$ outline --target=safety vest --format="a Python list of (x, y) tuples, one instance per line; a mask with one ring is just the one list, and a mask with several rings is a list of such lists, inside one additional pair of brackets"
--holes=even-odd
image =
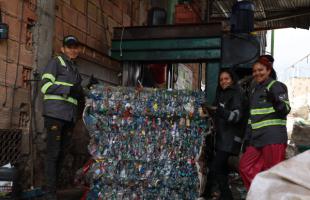
[[(65, 101), (71, 103), (75, 105), (78, 105), (78, 100), (74, 98), (70, 97), (65, 97), (60, 95), (50, 94), (46, 94), (47, 89), (54, 85), (73, 86), (73, 84), (68, 82), (62, 81), (58, 81), (54, 75), (50, 73), (44, 73), (42, 76), (42, 80), (47, 79), (50, 81), (41, 86), (41, 91), (44, 95), (44, 100), (56, 100)], [(66, 68), (67, 68), (67, 66), (65, 62), (61, 56), (57, 56), (57, 58), (62, 66)]]

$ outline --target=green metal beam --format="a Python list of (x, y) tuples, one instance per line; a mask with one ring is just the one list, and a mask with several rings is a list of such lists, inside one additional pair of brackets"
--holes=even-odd
[(112, 52), (112, 57), (118, 60), (123, 61), (136, 61), (153, 62), (164, 61), (176, 63), (183, 62), (194, 62), (194, 61), (198, 62), (208, 60), (216, 59), (220, 59), (221, 57), (221, 49), (193, 49), (189, 50), (174, 50), (168, 51), (170, 50), (164, 51), (160, 50), (156, 51), (143, 51), (145, 50), (137, 51), (128, 51), (122, 52), (116, 51)]
[(220, 63), (210, 62), (211, 63), (207, 63), (206, 76), (206, 95), (207, 101), (209, 104), (213, 104), (214, 100), (215, 100), (216, 92), (218, 84), (218, 79), (219, 73), (221, 66), (220, 68)]
[(192, 39), (177, 39), (155, 40), (137, 40), (117, 41), (113, 41), (112, 44), (112, 51), (120, 51), (121, 48), (123, 50), (121, 51), (138, 50), (164, 50), (181, 49), (185, 50), (186, 49), (192, 49), (221, 48), (221, 39), (219, 38), (194, 38)]

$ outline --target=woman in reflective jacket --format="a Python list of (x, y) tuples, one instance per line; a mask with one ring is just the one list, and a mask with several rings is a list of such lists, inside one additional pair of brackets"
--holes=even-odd
[(242, 97), (240, 88), (237, 84), (236, 78), (233, 72), (229, 70), (224, 70), (220, 72), (219, 79), (219, 84), (214, 105), (215, 105), (216, 109), (214, 117), (215, 123), (216, 136), (215, 145), (215, 155), (211, 163), (210, 170), (208, 174), (207, 182), (204, 197), (208, 197), (212, 196), (211, 191), (213, 185), (217, 181), (221, 194), (221, 199), (226, 200), (233, 199), (228, 183), (228, 159), (230, 155), (239, 155), (242, 140), (241, 121)]
[(287, 87), (282, 83), (276, 80), (276, 75), (273, 66), (273, 58), (268, 55), (264, 55), (259, 57), (259, 58), (253, 66), (252, 74), (253, 72), (254, 83), (251, 90), (249, 107), (249, 121), (247, 131), (247, 137), (249, 141), (249, 145), (241, 158), (239, 165), (240, 174), (247, 189), (249, 189), (252, 181), (257, 173), (268, 169), (285, 159), (285, 151), (287, 143), (286, 116), (290, 111), (290, 107), (288, 98)]

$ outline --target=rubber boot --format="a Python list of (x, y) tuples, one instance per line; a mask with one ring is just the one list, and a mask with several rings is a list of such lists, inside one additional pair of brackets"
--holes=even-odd
[(219, 186), (219, 187), (221, 193), (220, 200), (233, 200), (233, 196), (231, 191), (229, 187), (228, 180), (227, 176), (223, 175), (218, 175), (217, 178)]

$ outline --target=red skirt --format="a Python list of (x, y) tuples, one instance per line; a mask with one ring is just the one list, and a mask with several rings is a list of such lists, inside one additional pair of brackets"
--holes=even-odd
[(285, 159), (285, 156), (286, 144), (273, 144), (258, 148), (251, 146), (248, 147), (245, 152), (242, 156), (240, 160), (239, 167), (239, 171), (244, 183), (246, 188), (249, 190), (251, 183), (254, 178), (258, 173), (268, 169), (279, 163)]

